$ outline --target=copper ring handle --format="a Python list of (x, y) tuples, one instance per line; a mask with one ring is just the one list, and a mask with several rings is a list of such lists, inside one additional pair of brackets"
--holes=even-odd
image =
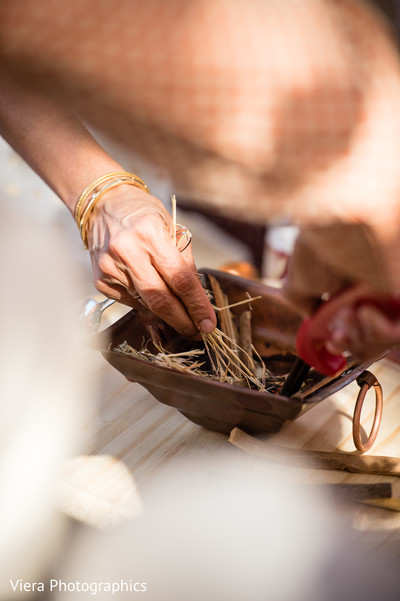
[[(375, 376), (371, 373), (365, 370), (357, 379), (360, 389), (355, 406), (353, 418), (353, 440), (356, 447), (361, 453), (364, 453), (372, 448), (377, 436), (381, 422), (383, 407), (383, 397), (382, 388)], [(361, 439), (361, 425), (360, 423), (361, 413), (365, 397), (367, 392), (372, 386), (375, 391), (375, 411), (374, 418), (370, 433), (366, 441), (363, 443)]]

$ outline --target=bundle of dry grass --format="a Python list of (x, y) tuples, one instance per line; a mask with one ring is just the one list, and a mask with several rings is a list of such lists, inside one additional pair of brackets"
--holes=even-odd
[(198, 356), (205, 353), (205, 351), (200, 349), (196, 349), (188, 351), (176, 353), (169, 353), (157, 344), (158, 353), (154, 353), (143, 347), (139, 352), (125, 341), (117, 346), (114, 350), (132, 355), (136, 358), (146, 362), (150, 362), (154, 364), (170, 368), (179, 371), (187, 373), (201, 373), (201, 367), (205, 364), (199, 362), (197, 359)]

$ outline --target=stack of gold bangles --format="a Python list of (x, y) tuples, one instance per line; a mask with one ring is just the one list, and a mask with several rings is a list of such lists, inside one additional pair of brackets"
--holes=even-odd
[[(105, 193), (114, 188), (121, 185), (133, 185), (149, 193), (149, 189), (142, 179), (131, 173), (124, 171), (115, 171), (104, 175), (93, 182), (85, 188), (78, 200), (75, 210), (75, 218), (85, 248), (88, 248), (88, 233), (87, 231), (88, 219), (96, 204)], [(99, 189), (102, 184), (106, 184)]]

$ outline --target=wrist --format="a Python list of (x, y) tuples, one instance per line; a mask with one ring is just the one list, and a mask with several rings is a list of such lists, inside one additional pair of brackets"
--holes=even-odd
[(103, 175), (88, 185), (81, 194), (76, 204), (74, 214), (77, 225), (80, 231), (81, 237), (85, 247), (88, 248), (87, 235), (90, 217), (96, 206), (104, 196), (110, 194), (112, 190), (121, 186), (133, 186), (148, 194), (151, 193), (143, 180), (137, 176), (131, 173), (123, 171), (114, 171)]

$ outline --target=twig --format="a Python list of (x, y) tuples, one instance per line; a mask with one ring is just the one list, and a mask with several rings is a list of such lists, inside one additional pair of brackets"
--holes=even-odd
[(336, 470), (342, 470), (356, 473), (373, 474), (391, 476), (400, 476), (400, 458), (394, 457), (362, 455), (337, 451), (333, 452), (298, 449), (283, 447), (261, 441), (235, 427), (228, 438), (231, 443), (252, 455), (279, 463), (306, 468)]
[(176, 247), (176, 198), (175, 194), (171, 194), (172, 215), (173, 229), (173, 238), (174, 244)]
[(252, 356), (253, 350), (252, 340), (251, 333), (251, 311), (247, 310), (242, 313), (239, 317), (239, 327), (240, 345), (243, 350), (240, 356), (242, 360), (246, 365), (253, 375), (255, 376), (255, 366), (254, 361)]
[(214, 310), (219, 311), (223, 311), (226, 309), (230, 309), (253, 301), (262, 298), (261, 296), (257, 296), (255, 297), (250, 297), (241, 301), (236, 302), (236, 303), (225, 305), (221, 307), (215, 306), (214, 304)]
[[(220, 309), (220, 318), (221, 330), (226, 336), (225, 344), (233, 351), (235, 355), (238, 355), (238, 350), (237, 346), (238, 338), (238, 334), (237, 329), (234, 323), (231, 311), (227, 308), (229, 304), (228, 298), (224, 293), (219, 283), (215, 277), (209, 275), (209, 280), (214, 296), (215, 306)], [(234, 360), (231, 365), (231, 370), (234, 377), (240, 378), (241, 374), (240, 370), (238, 369), (237, 362)]]

